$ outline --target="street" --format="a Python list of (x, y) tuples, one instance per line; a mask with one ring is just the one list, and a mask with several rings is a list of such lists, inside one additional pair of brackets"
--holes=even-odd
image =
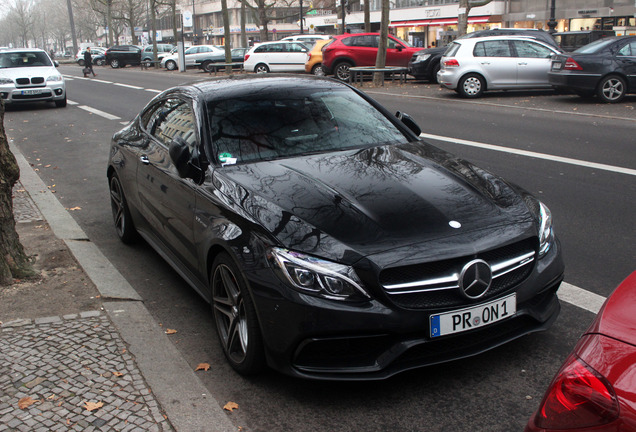
[[(198, 377), (221, 405), (232, 400), (241, 406), (229, 418), (244, 431), (387, 431), (506, 431), (521, 430), (537, 406), (549, 381), (595, 314), (575, 302), (562, 302), (562, 312), (553, 328), (545, 333), (531, 335), (484, 354), (467, 359), (405, 373), (385, 381), (366, 383), (303, 382), (272, 372), (248, 379), (235, 374), (223, 359), (208, 306), (145, 242), (129, 247), (118, 241), (113, 227), (105, 169), (111, 135), (134, 117), (157, 92), (184, 81), (209, 78), (207, 73), (98, 69), (96, 79), (83, 79), (80, 67), (60, 66), (67, 80), (69, 106), (60, 110), (44, 104), (11, 108), (4, 117), (7, 133), (55, 195), (93, 241), (138, 292), (157, 323), (179, 331), (171, 339), (192, 368), (204, 361), (213, 367)], [(636, 97), (628, 97), (623, 103), (611, 106), (550, 92), (492, 93), (479, 102), (461, 100), (453, 93), (425, 83), (409, 84), (390, 95), (389, 88), (362, 88), (392, 111), (408, 112), (420, 126), (430, 142), (467, 159), (536, 194), (552, 209), (556, 232), (562, 243), (566, 265), (565, 282), (578, 290), (605, 298), (634, 269), (636, 254), (633, 218), (636, 191), (635, 112)]]

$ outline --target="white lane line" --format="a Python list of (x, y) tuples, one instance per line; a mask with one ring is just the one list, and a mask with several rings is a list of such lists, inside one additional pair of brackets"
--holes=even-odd
[(558, 291), (557, 294), (560, 300), (566, 302), (583, 309), (597, 314), (607, 298), (585, 290), (565, 282), (562, 282)]
[(96, 109), (94, 108), (83, 105), (82, 104), (79, 108), (92, 113), (100, 116), (110, 120), (119, 120), (122, 118), (107, 113)]
[(421, 133), (419, 137), (432, 139), (440, 141), (475, 147), (496, 151), (524, 156), (558, 162), (590, 168), (603, 170), (618, 173), (636, 176), (636, 169), (627, 168), (591, 162), (575, 159), (540, 153), (511, 148), (472, 141), (430, 134)]
[(68, 100), (67, 99), (67, 104), (70, 105), (78, 105), (79, 103), (74, 101)]
[(145, 91), (150, 92), (156, 93), (160, 93), (161, 91), (162, 90), (150, 89), (145, 89)]
[(91, 81), (107, 84), (113, 84), (113, 82), (105, 80), (97, 79), (94, 78), (90, 79)]
[(143, 90), (144, 88), (142, 87), (125, 84), (119, 83), (114, 83), (113, 85), (119, 86), (127, 88), (135, 89), (139, 90)]

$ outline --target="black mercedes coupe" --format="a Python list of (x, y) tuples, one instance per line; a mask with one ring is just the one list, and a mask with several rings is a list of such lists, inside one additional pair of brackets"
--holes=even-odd
[(475, 355), (532, 332), (549, 329), (561, 309), (556, 294), (564, 273), (560, 244), (553, 233), (551, 213), (545, 205), (529, 193), (484, 170), (420, 140), (418, 125), (406, 114), (393, 115), (367, 95), (342, 82), (318, 77), (245, 75), (174, 87), (156, 96), (130, 124), (113, 136), (107, 172), (115, 229), (124, 244), (142, 237), (211, 305), (221, 346), (230, 365), (241, 374), (254, 374), (267, 365), (288, 375), (327, 380), (383, 379), (406, 370)]

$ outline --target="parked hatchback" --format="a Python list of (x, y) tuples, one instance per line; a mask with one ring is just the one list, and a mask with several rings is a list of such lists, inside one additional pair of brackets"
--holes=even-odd
[(324, 76), (325, 74), (324, 69), (322, 65), (322, 47), (329, 43), (329, 39), (324, 39), (316, 41), (316, 42), (310, 51), (308, 59), (305, 65), (305, 71), (314, 75), (319, 76)]
[(441, 61), (441, 68), (437, 75), (439, 84), (446, 88), (454, 90), (463, 97), (472, 98), (480, 97), (484, 91), (493, 90), (516, 89), (548, 89), (553, 88), (548, 80), (548, 72), (550, 68), (552, 57), (560, 52), (557, 48), (531, 38), (507, 36), (459, 39), (450, 44)]
[[(154, 45), (148, 45), (143, 48), (142, 54), (142, 58), (141, 60), (149, 66), (152, 64), (151, 62), (155, 61), (154, 56)], [(164, 57), (170, 53), (174, 47), (172, 44), (157, 44), (157, 60), (160, 61)]]
[(559, 89), (571, 91), (583, 97), (591, 97), (595, 95), (604, 103), (618, 103), (629, 93), (636, 93), (636, 36), (625, 36), (600, 39), (573, 52), (555, 56), (552, 60), (552, 65), (548, 77), (550, 84)]
[(295, 41), (277, 41), (275, 42), (265, 42), (253, 47), (246, 53), (244, 63), (244, 69), (248, 71), (253, 71), (257, 73), (280, 72), (304, 72), (309, 50), (307, 46), (303, 43)]
[[(331, 42), (322, 48), (323, 55), (322, 64), (326, 74), (332, 74), (341, 80), (348, 81), (350, 76), (349, 68), (359, 66), (375, 66), (380, 39), (379, 33), (360, 33), (358, 34), (347, 34), (335, 36)], [(387, 43), (386, 66), (397, 66), (406, 67), (414, 54), (422, 49), (418, 47), (414, 47), (408, 43), (389, 34)]]

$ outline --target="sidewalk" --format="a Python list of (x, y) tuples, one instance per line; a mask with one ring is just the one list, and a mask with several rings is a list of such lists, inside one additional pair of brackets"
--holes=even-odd
[[(74, 220), (47, 188), (12, 142), (10, 146), (20, 165), (21, 179), (14, 189), (14, 216), (22, 232), (35, 231), (40, 240), (49, 236), (56, 254), (50, 256), (35, 250), (38, 260), (60, 260), (64, 254), (72, 255), (79, 266), (72, 266), (61, 272), (68, 282), (69, 290), (56, 288), (53, 293), (44, 286), (22, 292), (10, 292), (11, 287), (2, 288), (19, 310), (43, 311), (46, 315), (17, 317), (15, 309), (0, 318), (0, 431), (220, 431), (237, 431), (215, 399), (209, 395), (192, 370), (145, 308), (142, 300), (127, 282), (86, 236)], [(67, 310), (87, 305), (90, 309), (72, 313)], [(82, 292), (72, 291), (71, 285), (78, 287)], [(55, 300), (66, 293), (67, 299)], [(49, 272), (55, 273), (56, 269), (51, 265)], [(14, 290), (20, 290), (20, 284), (16, 284)]]

